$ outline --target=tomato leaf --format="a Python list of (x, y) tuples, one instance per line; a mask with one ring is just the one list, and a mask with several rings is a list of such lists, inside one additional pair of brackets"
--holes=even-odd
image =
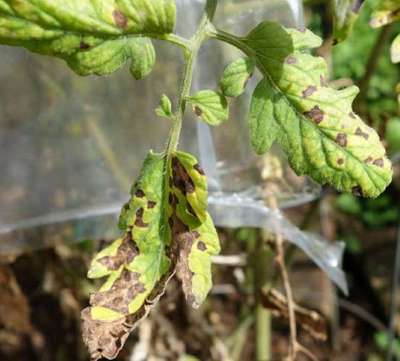
[(252, 142), (253, 146), (258, 153), (266, 152), (274, 140), (281, 144), (289, 159), (291, 165), (298, 174), (306, 174), (322, 184), (327, 183), (331, 184), (341, 191), (353, 192), (368, 197), (377, 197), (391, 181), (392, 171), (391, 164), (385, 154), (385, 150), (374, 130), (363, 123), (361, 119), (352, 111), (351, 104), (359, 89), (355, 87), (339, 90), (328, 87), (326, 83), (327, 67), (324, 60), (303, 51), (309, 48), (319, 46), (322, 41), (308, 30), (303, 32), (295, 29), (287, 29), (275, 23), (264, 22), (251, 31), (243, 41), (248, 55), (252, 54), (264, 78), (254, 92), (249, 119)]
[(214, 91), (210, 90), (202, 90), (189, 97), (188, 101), (193, 107), (195, 114), (200, 117), (206, 122), (211, 125), (218, 125), (227, 120), (229, 116), (229, 110), (227, 101), (224, 95)]
[(39, 0), (35, 1), (23, 0), (0, 0), (0, 43), (25, 47), (34, 52), (58, 57), (64, 59), (74, 71), (81, 75), (105, 75), (117, 70), (131, 59), (131, 72), (134, 77), (139, 79), (147, 75), (152, 69), (155, 59), (155, 54), (153, 46), (147, 35), (172, 33), (175, 22), (175, 2), (171, 0), (158, 0), (149, 2), (148, 0), (107, 0), (103, 1), (75, 0), (66, 2), (59, 0)]

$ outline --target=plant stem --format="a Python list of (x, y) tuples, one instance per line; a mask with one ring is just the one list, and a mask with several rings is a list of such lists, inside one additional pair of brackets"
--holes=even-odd
[(360, 81), (358, 85), (360, 89), (360, 92), (356, 100), (355, 106), (357, 111), (360, 112), (362, 108), (365, 103), (371, 80), (377, 68), (381, 53), (385, 48), (386, 43), (387, 45), (387, 40), (391, 32), (392, 28), (392, 24), (390, 24), (383, 27), (380, 32), (370, 53), (366, 66), (364, 75)]
[(256, 242), (254, 258), (254, 291), (256, 304), (255, 307), (255, 319), (256, 341), (256, 361), (266, 361), (271, 359), (271, 312), (265, 308), (262, 303), (261, 296), (262, 290), (271, 286), (272, 276), (271, 270), (268, 269), (268, 265), (273, 264), (273, 255), (270, 249), (265, 244), (263, 237), (258, 236)]
[(185, 63), (183, 77), (178, 99), (177, 109), (173, 118), (173, 124), (170, 133), (166, 152), (168, 156), (177, 149), (186, 108), (187, 99), (190, 95), (195, 62), (200, 48), (202, 44), (209, 36), (209, 28), (212, 28), (211, 22), (215, 13), (217, 5), (217, 0), (207, 0), (205, 11), (197, 31), (189, 41), (176, 36), (170, 35), (165, 40), (170, 41), (184, 48), (184, 55)]

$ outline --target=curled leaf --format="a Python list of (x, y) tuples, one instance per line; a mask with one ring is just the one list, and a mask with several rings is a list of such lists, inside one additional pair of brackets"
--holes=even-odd
[(156, 114), (160, 117), (166, 118), (169, 119), (172, 117), (172, 105), (170, 100), (165, 94), (163, 95), (162, 96), (159, 105), (156, 109)]

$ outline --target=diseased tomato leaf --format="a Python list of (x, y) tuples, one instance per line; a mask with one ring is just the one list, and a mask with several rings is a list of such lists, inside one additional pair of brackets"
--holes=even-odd
[(240, 58), (227, 66), (224, 71), (220, 82), (220, 86), (223, 94), (228, 97), (238, 97), (244, 92), (247, 82), (252, 75), (255, 68), (255, 64), (253, 60), (249, 58)]
[(34, 52), (58, 57), (64, 59), (74, 71), (81, 75), (88, 75), (92, 74), (101, 75), (109, 74), (123, 66), (127, 61), (131, 60), (130, 70), (133, 76), (138, 79), (143, 78), (152, 70), (155, 60), (155, 52), (151, 42), (145, 35), (158, 34), (165, 34), (173, 31), (176, 13), (174, 0), (110, 0), (100, 1), (80, 0), (66, 1), (56, 0), (39, 0), (35, 1), (23, 0), (0, 0), (0, 43), (25, 47)]
[(201, 90), (188, 98), (188, 102), (193, 106), (193, 109), (196, 115), (200, 117), (207, 123), (215, 126), (220, 124), (228, 119), (229, 115), (229, 110), (227, 101), (224, 95), (212, 90)]
[(125, 235), (97, 254), (93, 260), (88, 275), (91, 279), (107, 277), (106, 283), (89, 299), (91, 306), (82, 312), (84, 338), (93, 359), (116, 357), (127, 337), (141, 319), (146, 316), (162, 294), (168, 281), (177, 271), (183, 282), (183, 288), (189, 303), (196, 308), (202, 303), (212, 286), (211, 269), (211, 256), (219, 252), (219, 244), (218, 237), (207, 210), (207, 185), (205, 176), (197, 161), (192, 155), (181, 152), (175, 152), (169, 157), (150, 153), (144, 163), (140, 176), (131, 191), (131, 200), (122, 208), (119, 224)]
[(264, 78), (254, 92), (249, 119), (252, 144), (258, 153), (266, 152), (274, 140), (281, 144), (289, 159), (291, 165), (298, 174), (307, 174), (322, 184), (329, 183), (341, 191), (351, 192), (368, 197), (377, 197), (391, 181), (392, 167), (385, 154), (385, 150), (375, 130), (367, 126), (352, 110), (352, 102), (358, 91), (357, 86), (339, 90), (328, 87), (326, 83), (327, 69), (325, 61), (321, 58), (313, 56), (303, 51), (320, 45), (322, 41), (308, 30), (302, 31), (285, 28), (275, 23), (263, 22), (248, 34), (243, 40), (245, 47), (250, 49)]

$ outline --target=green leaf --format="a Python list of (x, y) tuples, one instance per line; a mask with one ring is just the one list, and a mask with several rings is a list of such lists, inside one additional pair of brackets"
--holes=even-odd
[(393, 63), (399, 63), (400, 61), (400, 34), (398, 34), (393, 41), (391, 47), (390, 51), (391, 53), (391, 59)]
[(164, 94), (161, 98), (159, 105), (156, 109), (156, 114), (160, 117), (166, 118), (169, 119), (172, 117), (172, 105), (170, 99)]
[(25, 47), (34, 52), (58, 57), (64, 59), (74, 71), (81, 75), (88, 75), (92, 74), (101, 75), (108, 74), (118, 69), (131, 59), (131, 65), (130, 69), (133, 76), (138, 79), (142, 78), (150, 72), (154, 64), (155, 58), (155, 52), (150, 40), (145, 37), (152, 34), (164, 34), (172, 32), (175, 24), (175, 2), (171, 0), (107, 0), (103, 1), (75, 0), (66, 2), (59, 0), (39, 0), (35, 1), (21, 0), (0, 0), (0, 43)]
[(308, 30), (302, 31), (284, 28), (276, 23), (264, 22), (254, 29), (245, 39), (241, 40), (248, 55), (252, 54), (264, 78), (255, 90), (251, 106), (249, 120), (253, 147), (259, 153), (266, 152), (274, 140), (279, 142), (288, 156), (291, 165), (298, 174), (307, 174), (322, 184), (329, 183), (341, 191), (352, 192), (369, 197), (375, 197), (381, 193), (391, 181), (392, 171), (390, 161), (386, 158), (385, 151), (375, 131), (364, 124), (360, 118), (352, 111), (351, 104), (358, 91), (356, 87), (338, 90), (326, 86), (327, 68), (324, 60), (304, 52), (307, 48), (317, 47), (322, 41)]
[(365, 0), (331, 0), (333, 12), (334, 26), (334, 39), (336, 43), (344, 41), (351, 34), (353, 26), (358, 17), (361, 7)]
[(196, 159), (192, 155), (181, 152), (175, 152), (168, 157), (162, 155), (150, 153), (144, 163), (140, 176), (131, 191), (131, 199), (122, 209), (119, 222), (119, 226), (125, 235), (97, 254), (93, 260), (88, 275), (91, 279), (107, 277), (106, 283), (90, 298), (90, 307), (82, 311), (84, 339), (93, 359), (102, 357), (115, 358), (127, 337), (141, 319), (146, 316), (162, 294), (168, 281), (176, 272), (182, 280), (183, 288), (189, 303), (194, 307), (200, 306), (212, 285), (211, 272), (211, 256), (219, 252), (219, 244), (218, 237), (207, 210), (207, 185), (206, 178)]
[(255, 64), (253, 60), (249, 58), (240, 58), (227, 66), (224, 71), (220, 84), (221, 89), (224, 95), (228, 97), (238, 97), (244, 92), (247, 82), (254, 72)]
[(229, 116), (229, 112), (228, 105), (226, 98), (221, 94), (215, 91), (209, 90), (202, 90), (193, 95), (188, 98), (188, 102), (192, 104), (195, 114), (200, 117), (206, 122), (211, 125), (218, 125), (227, 120)]
[(376, 28), (386, 25), (395, 21), (400, 20), (400, 4), (398, 0), (381, 0), (378, 6), (372, 14), (370, 22), (371, 27)]

